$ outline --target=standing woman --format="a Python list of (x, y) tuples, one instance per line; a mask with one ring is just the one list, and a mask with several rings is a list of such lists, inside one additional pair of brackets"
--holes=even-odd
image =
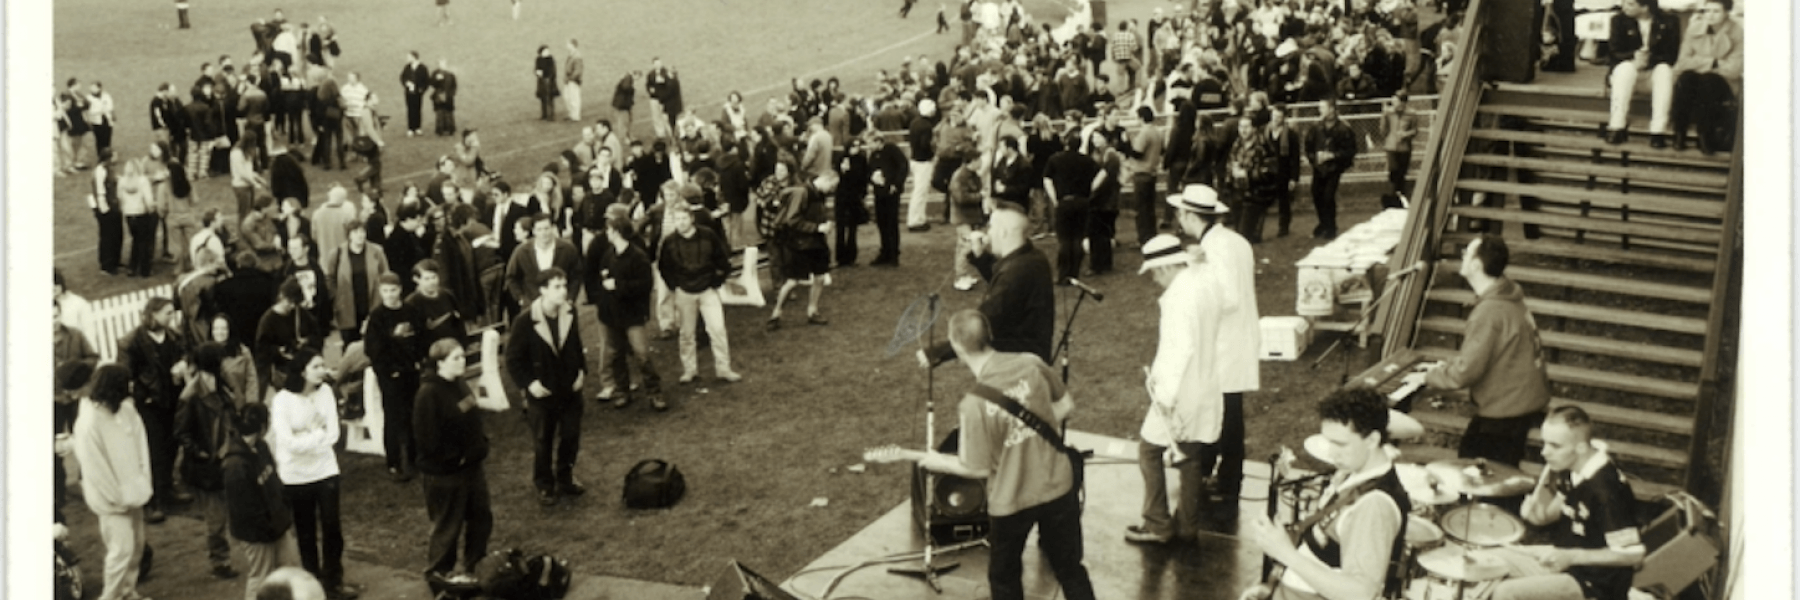
[(132, 236), (131, 253), (128, 271), (136, 277), (150, 277), (154, 262), (155, 241), (157, 233), (157, 212), (155, 192), (149, 178), (145, 175), (142, 161), (132, 160), (125, 163), (117, 184), (120, 211), (124, 216)]
[(208, 322), (211, 341), (222, 345), (224, 352), (220, 360), (219, 377), (229, 389), (236, 391), (234, 408), (240, 408), (248, 404), (261, 404), (266, 396), (256, 370), (254, 358), (243, 340), (250, 336), (232, 337), (233, 327), (229, 313), (222, 311), (213, 315)]
[(740, 139), (746, 137), (748, 122), (742, 96), (738, 91), (731, 91), (727, 96), (723, 106), (720, 122), (724, 127), (724, 133), (730, 137)]
[[(198, 222), (193, 212), (194, 204), (191, 198), (191, 187), (180, 164), (173, 156), (168, 142), (157, 141), (151, 144), (148, 154), (144, 161), (144, 170), (152, 185), (162, 234), (161, 255), (164, 259), (173, 259), (169, 244), (170, 238), (175, 240), (177, 249), (183, 250), (181, 261), (184, 266), (191, 266), (193, 258), (187, 251), (188, 244), (197, 229)], [(170, 233), (171, 220), (175, 228), (174, 232)]]
[(536, 95), (540, 103), (540, 119), (546, 121), (554, 121), (555, 101), (559, 94), (556, 81), (557, 74), (554, 59), (551, 54), (548, 45), (540, 45), (535, 62), (534, 71), (536, 79)]
[(130, 393), (132, 377), (128, 368), (118, 363), (107, 363), (97, 369), (89, 397), (81, 401), (72, 436), (75, 456), (83, 467), (82, 486), (84, 499), (98, 519), (98, 526), (106, 551), (101, 600), (137, 600), (143, 598), (135, 589), (140, 573), (140, 562), (148, 554), (143, 507), (152, 495), (149, 452), (146, 431)]
[(175, 434), (183, 449), (182, 482), (196, 493), (206, 528), (206, 543), (212, 575), (221, 579), (234, 579), (239, 573), (232, 568), (230, 547), (226, 534), (228, 518), (222, 473), (223, 455), (229, 441), (236, 433), (232, 424), (242, 391), (225, 384), (221, 369), (226, 350), (223, 344), (206, 342), (193, 352), (194, 370), (180, 396), (181, 402), (176, 415)]
[(282, 493), (293, 513), (302, 565), (317, 577), (331, 596), (354, 598), (357, 590), (344, 583), (342, 559), (344, 544), (341, 527), (339, 486), (340, 470), (333, 447), (340, 435), (336, 398), (331, 387), (323, 384), (330, 371), (324, 358), (310, 347), (301, 347), (288, 364), (283, 389), (272, 398), (268, 443), (274, 454), (276, 470), (285, 487)]
[(282, 101), (281, 108), (285, 114), (283, 130), (286, 134), (287, 143), (292, 147), (297, 148), (303, 147), (307, 142), (304, 121), (311, 95), (307, 80), (303, 75), (299, 65), (285, 65), (277, 60), (276, 67), (284, 73), (280, 81), (281, 97)]
[(101, 156), (93, 173), (94, 179), (91, 203), (98, 226), (100, 270), (108, 274), (118, 274), (123, 253), (124, 225), (118, 192), (117, 167), (110, 154)]

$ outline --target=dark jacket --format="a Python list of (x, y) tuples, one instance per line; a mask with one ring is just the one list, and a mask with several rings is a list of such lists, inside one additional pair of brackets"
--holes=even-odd
[(752, 183), (749, 167), (737, 151), (723, 152), (717, 166), (719, 181), (719, 194), (731, 213), (740, 213), (746, 210), (749, 206)]
[(457, 80), (454, 73), (443, 69), (433, 70), (431, 77), (432, 81), (432, 100), (434, 108), (438, 110), (453, 110), (455, 97), (457, 92)]
[(271, 543), (280, 539), (291, 528), (293, 521), (292, 514), (283, 497), (283, 484), (275, 468), (272, 452), (265, 442), (259, 440), (253, 448), (241, 436), (235, 435), (229, 441), (222, 467), (223, 481), (231, 536), (236, 539), (253, 543)]
[[(262, 316), (275, 303), (281, 281), (274, 276), (255, 268), (239, 267), (232, 276), (213, 285), (211, 289), (212, 301), (209, 305), (217, 307), (229, 317), (231, 329), (231, 345), (251, 346)], [(210, 320), (211, 315), (197, 315)]]
[(426, 338), (426, 330), (422, 313), (417, 309), (402, 302), (399, 308), (391, 309), (377, 302), (370, 310), (364, 331), (365, 351), (373, 367), (379, 374), (390, 374), (417, 371), (427, 349), (420, 342)]
[(934, 159), (933, 131), (936, 125), (934, 120), (922, 115), (915, 118), (911, 124), (908, 137), (908, 142), (911, 149), (911, 159), (915, 162), (928, 162)]
[(223, 380), (216, 380), (212, 386), (201, 385), (196, 379), (183, 392), (175, 423), (175, 436), (183, 449), (185, 458), (182, 462), (182, 478), (184, 483), (200, 490), (219, 491), (223, 490), (222, 467), (223, 456), (230, 440), (238, 437), (232, 424), (235, 403), (221, 386)]
[[(407, 96), (416, 97), (421, 97), (428, 92), (432, 84), (431, 70), (422, 63), (409, 63), (403, 69), (400, 75), (403, 91)], [(411, 89), (407, 89), (407, 84), (411, 84)]]
[(271, 159), (270, 167), (269, 188), (271, 194), (279, 201), (286, 198), (295, 198), (303, 208), (309, 205), (309, 186), (299, 160), (291, 153), (285, 152)]
[(430, 257), (425, 241), (409, 230), (396, 226), (381, 245), (387, 255), (389, 268), (401, 278), (403, 295), (411, 293), (417, 287), (412, 278), (412, 269), (418, 262)]
[(533, 302), (513, 322), (505, 348), (505, 364), (515, 382), (528, 397), (530, 384), (536, 380), (551, 392), (550, 398), (571, 398), (578, 403), (580, 390), (574, 388), (575, 381), (586, 369), (585, 353), (575, 311), (568, 309), (572, 305), (565, 304), (556, 316), (557, 326), (552, 328), (540, 302)]
[(616, 84), (613, 97), (611, 104), (617, 110), (622, 110), (627, 111), (631, 110), (634, 104), (635, 89), (633, 79), (629, 73), (622, 77), (620, 81)]
[[(603, 237), (595, 239), (594, 243), (607, 246), (603, 249), (597, 248), (589, 255), (598, 255), (603, 262), (589, 286), (589, 297), (596, 306), (598, 320), (609, 327), (627, 327), (643, 325), (648, 319), (655, 274), (645, 250), (629, 243), (623, 253), (615, 251), (610, 241)], [(599, 280), (599, 273), (604, 273), (614, 280), (614, 290), (605, 290)]]
[(283, 368), (299, 348), (307, 347), (319, 352), (324, 349), (325, 331), (311, 313), (296, 306), (285, 316), (271, 309), (262, 316), (256, 330), (252, 352), (258, 363), (278, 369)]
[(1538, 413), (1545, 409), (1551, 393), (1546, 373), (1541, 340), (1533, 319), (1526, 305), (1523, 289), (1512, 280), (1502, 277), (1480, 296), (1471, 310), (1461, 350), (1455, 358), (1427, 374), (1426, 384), (1435, 389), (1468, 389), (1470, 397), (1477, 403), (1479, 417), (1504, 418)]
[[(878, 149), (871, 153), (869, 160), (869, 166), (871, 173), (871, 191), (879, 198), (896, 198), (904, 192), (910, 169), (905, 153), (898, 148), (889, 137), (883, 135), (883, 141)], [(882, 175), (883, 183), (874, 183), (873, 176), (876, 172)]]
[[(1314, 170), (1330, 173), (1342, 173), (1351, 167), (1359, 150), (1359, 143), (1355, 132), (1338, 117), (1329, 121), (1319, 120), (1308, 132), (1305, 142), (1306, 155)], [(1318, 156), (1320, 151), (1327, 151), (1332, 154), (1331, 158), (1321, 163)]]
[(171, 330), (165, 333), (164, 342), (158, 343), (153, 339), (144, 326), (137, 327), (121, 341), (119, 354), (122, 362), (133, 374), (133, 397), (137, 400), (140, 411), (159, 409), (173, 412), (181, 391), (169, 370), (186, 355), (188, 347), (186, 339), (180, 331)]
[(714, 232), (707, 228), (696, 226), (691, 238), (674, 232), (662, 241), (657, 266), (666, 285), (672, 289), (678, 289), (691, 293), (697, 293), (722, 286), (728, 278), (731, 271), (729, 252), (724, 241)]
[[(1027, 241), (1023, 246), (1006, 256), (997, 258), (991, 255), (971, 258), (971, 262), (989, 282), (989, 287), (977, 309), (990, 320), (992, 347), (998, 352), (1027, 352), (1037, 355), (1047, 363), (1051, 360), (1055, 315), (1055, 299), (1051, 264), (1046, 256)], [(927, 353), (935, 358), (934, 363), (955, 357), (946, 340), (937, 344)]]
[[(521, 305), (532, 302), (538, 297), (537, 278), (541, 271), (536, 256), (535, 243), (529, 242), (520, 245), (513, 251), (506, 269), (506, 283), (513, 296)], [(558, 239), (553, 251), (552, 266), (564, 270), (571, 299), (582, 289), (582, 255), (572, 243), (566, 240)]]
[[(1668, 12), (1656, 11), (1652, 13), (1651, 37), (1648, 42), (1650, 66), (1663, 65), (1673, 65), (1679, 58), (1682, 35), (1679, 18)], [(1635, 52), (1647, 46), (1636, 18), (1619, 13), (1612, 16), (1608, 46), (1609, 58), (1609, 68), (1625, 62), (1632, 62)]]
[(421, 379), (419, 390), (414, 402), (413, 426), (417, 456), (415, 464), (421, 473), (434, 476), (450, 475), (483, 462), (489, 453), (489, 442), (484, 430), (480, 409), (472, 408), (465, 412), (458, 405), (473, 393), (465, 383), (445, 380), (435, 372), (426, 373)]

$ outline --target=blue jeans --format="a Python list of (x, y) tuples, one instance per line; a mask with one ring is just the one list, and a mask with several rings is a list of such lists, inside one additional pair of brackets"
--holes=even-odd
[(991, 517), (989, 540), (991, 548), (988, 578), (992, 600), (1024, 600), (1022, 556), (1027, 538), (1034, 527), (1039, 530), (1039, 547), (1044, 553), (1062, 589), (1062, 596), (1071, 600), (1093, 600), (1095, 595), (1087, 570), (1082, 563), (1083, 547), (1081, 527), (1081, 508), (1078, 489), (1073, 489), (1061, 498), (1008, 515)]

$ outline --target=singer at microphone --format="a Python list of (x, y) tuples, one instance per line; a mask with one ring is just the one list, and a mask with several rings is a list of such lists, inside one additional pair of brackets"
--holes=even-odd
[[(1000, 201), (991, 216), (985, 243), (976, 243), (967, 255), (969, 262), (987, 282), (985, 292), (977, 308), (989, 321), (993, 347), (1000, 352), (1031, 353), (1048, 363), (1053, 352), (1053, 331), (1055, 324), (1055, 295), (1051, 264), (1047, 256), (1031, 244), (1026, 231), (1029, 221), (1024, 208), (1014, 202)], [(956, 358), (955, 354), (947, 342), (941, 342), (922, 352), (921, 360), (929, 367)]]
[(1389, 274), (1386, 279), (1388, 281), (1394, 281), (1406, 276), (1426, 269), (1430, 265), (1425, 261), (1421, 260), (1416, 262), (1409, 266)]
[(1090, 296), (1097, 302), (1103, 302), (1105, 298), (1103, 293), (1076, 279), (1071, 278), (1068, 281), (1071, 285), (1081, 290)]

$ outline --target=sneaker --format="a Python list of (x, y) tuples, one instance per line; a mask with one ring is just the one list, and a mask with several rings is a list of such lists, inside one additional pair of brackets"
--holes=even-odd
[(233, 579), (239, 576), (239, 572), (235, 571), (228, 563), (212, 566), (211, 573), (215, 578), (225, 580)]
[(1124, 537), (1126, 541), (1134, 543), (1147, 544), (1163, 544), (1169, 542), (1173, 536), (1169, 535), (1159, 535), (1149, 531), (1138, 525), (1132, 525), (1127, 528)]
[(778, 331), (781, 327), (781, 318), (778, 316), (773, 316), (768, 319), (765, 327), (767, 331)]
[(829, 324), (829, 320), (821, 314), (816, 313), (808, 316), (807, 323), (811, 325), (821, 326)]
[(956, 280), (952, 287), (960, 291), (969, 291), (973, 289), (978, 282), (978, 278), (971, 276), (965, 276)]
[(557, 492), (561, 495), (573, 497), (577, 497), (583, 495), (586, 490), (585, 486), (578, 482), (573, 480), (558, 486)]
[(696, 373), (685, 373), (678, 378), (678, 383), (682, 385), (687, 385), (693, 382), (696, 376)]
[(541, 506), (549, 507), (550, 506), (554, 506), (557, 502), (557, 497), (554, 491), (547, 489), (542, 489), (538, 491), (538, 500)]
[(717, 374), (716, 377), (723, 382), (734, 383), (741, 381), (743, 379), (741, 375), (733, 371), (724, 371)]
[[(612, 406), (616, 409), (623, 409), (628, 407), (632, 401), (628, 395), (623, 395), (611, 401)], [(606, 400), (603, 398), (599, 400)]]
[(660, 395), (651, 397), (651, 404), (654, 409), (659, 412), (663, 412), (667, 411), (669, 407), (665, 400)]

